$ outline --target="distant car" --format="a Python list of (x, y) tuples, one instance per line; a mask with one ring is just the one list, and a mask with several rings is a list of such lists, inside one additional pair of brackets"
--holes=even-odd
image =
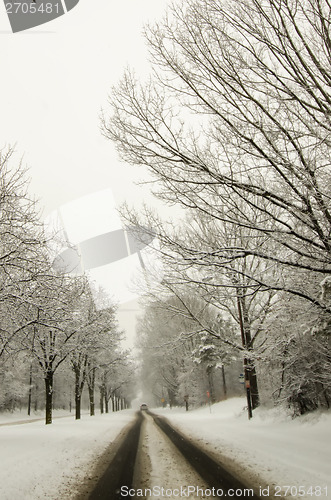
[(148, 405), (144, 403), (140, 405), (140, 410), (148, 410)]

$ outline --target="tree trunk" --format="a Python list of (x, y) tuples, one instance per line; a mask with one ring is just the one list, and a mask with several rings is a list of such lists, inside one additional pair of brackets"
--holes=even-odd
[[(253, 410), (257, 408), (260, 404), (256, 370), (254, 362), (251, 358), (246, 360), (247, 373), (249, 382), (250, 396), (252, 408)], [(245, 298), (240, 296), (240, 300), (242, 308), (243, 323), (244, 333), (244, 347), (249, 351), (253, 350), (251, 334), (249, 321), (247, 308), (245, 302)]]
[(100, 387), (100, 413), (103, 414), (104, 412), (104, 392), (103, 387)]
[(215, 395), (213, 377), (213, 367), (209, 366), (207, 369), (207, 373), (208, 381), (210, 396), (210, 400), (212, 404), (215, 403), (216, 400)]
[(38, 400), (39, 388), (37, 380), (36, 381), (35, 385), (35, 389), (34, 393), (35, 391), (34, 407), (34, 411), (37, 412), (38, 410)]
[(75, 419), (77, 420), (81, 418), (81, 398), (80, 394), (75, 393)]
[(167, 390), (168, 392), (169, 404), (171, 410), (172, 408), (175, 403), (175, 394), (173, 390), (169, 388)]
[(88, 371), (87, 378), (87, 382), (89, 395), (90, 415), (90, 416), (94, 416), (95, 414), (95, 403), (94, 398), (95, 384), (95, 380), (96, 368), (94, 367)]
[[(242, 344), (244, 348), (247, 348), (247, 342), (245, 334), (245, 330), (243, 318), (243, 297), (239, 294), (237, 288), (237, 297), (238, 315), (241, 334)], [(245, 355), (244, 360), (244, 372), (245, 386), (247, 402), (248, 414), (248, 418), (251, 419), (252, 417), (252, 405), (250, 391), (250, 385), (247, 364), (247, 359)]]
[(81, 397), (85, 383), (86, 378), (87, 374), (87, 370), (88, 356), (79, 354), (77, 358), (72, 360), (72, 368), (75, 374), (75, 418), (80, 420), (81, 416)]
[(29, 381), (29, 385), (28, 402), (28, 416), (32, 415), (31, 414), (31, 410), (32, 392), (32, 361), (30, 364)]
[(53, 391), (53, 372), (50, 368), (46, 373), (45, 378), (45, 393), (46, 399), (45, 420), (45, 424), (51, 424), (52, 422), (52, 413)]
[(251, 393), (252, 409), (256, 409), (259, 405), (260, 403), (258, 387), (257, 379), (256, 370), (255, 366), (252, 360), (248, 360), (248, 364), (249, 368), (248, 372), (250, 384)]
[(225, 376), (225, 372), (224, 365), (222, 365), (222, 381), (223, 387), (224, 399), (227, 399), (227, 389)]
[(80, 368), (75, 367), (74, 369), (75, 377), (75, 419), (77, 420), (81, 418), (81, 394), (80, 373)]
[(90, 415), (90, 416), (94, 416), (95, 415), (95, 411), (94, 394), (94, 386), (93, 388), (89, 386), (88, 388), (89, 396)]

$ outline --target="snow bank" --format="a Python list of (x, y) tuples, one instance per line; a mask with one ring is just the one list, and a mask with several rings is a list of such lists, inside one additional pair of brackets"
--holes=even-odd
[[(131, 409), (115, 413), (84, 417), (79, 421), (75, 421), (73, 416), (54, 420), (53, 424), (46, 426), (43, 420), (19, 425), (0, 426), (0, 500), (36, 500), (43, 499), (54, 500), (74, 498), (75, 494), (75, 484), (87, 478), (96, 460), (118, 435), (124, 426), (128, 424), (134, 417), (134, 413)], [(15, 415), (12, 420), (16, 421)]]
[[(284, 496), (285, 489), (278, 490), (277, 486), (289, 486), (293, 487), (288, 496), (304, 498), (326, 497), (327, 491), (331, 497), (331, 412), (316, 412), (293, 419), (279, 409), (268, 410), (261, 408), (255, 410), (253, 419), (248, 420), (245, 408), (246, 398), (233, 398), (209, 407), (187, 412), (183, 409), (158, 409), (157, 413), (163, 414), (178, 428), (203, 444), (214, 454), (229, 458), (232, 464), (237, 463), (238, 472), (244, 472), (243, 477), (250, 477), (255, 483), (258, 477), (263, 486), (268, 485), (270, 489), (270, 497), (277, 492)], [(301, 485), (300, 496), (296, 493)]]

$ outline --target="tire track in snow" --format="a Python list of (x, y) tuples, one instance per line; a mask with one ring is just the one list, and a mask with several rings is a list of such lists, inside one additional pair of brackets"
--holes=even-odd
[[(119, 448), (104, 474), (93, 491), (89, 496), (88, 500), (114, 500), (126, 498), (152, 498), (156, 500), (162, 500), (166, 495), (154, 494), (161, 489), (181, 491), (189, 486), (200, 487), (199, 496), (180, 494), (175, 496), (187, 496), (192, 499), (210, 498), (210, 494), (202, 495), (200, 491), (213, 490), (223, 490), (222, 498), (229, 497), (233, 499), (247, 497), (257, 500), (259, 497), (255, 494), (214, 459), (180, 432), (174, 429), (166, 419), (155, 415), (150, 412), (143, 413), (141, 411), (123, 439)], [(146, 497), (142, 493), (146, 489), (152, 490), (153, 496), (148, 493)], [(243, 492), (237, 495), (228, 493), (237, 491)], [(214, 495), (213, 498), (221, 498)]]

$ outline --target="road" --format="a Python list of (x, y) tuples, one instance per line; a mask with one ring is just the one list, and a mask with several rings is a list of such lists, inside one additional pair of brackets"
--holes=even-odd
[(113, 500), (127, 498), (152, 498), (156, 500), (167, 498), (183, 498), (187, 497), (192, 499), (211, 498), (240, 498), (247, 497), (255, 499), (259, 498), (252, 489), (246, 486), (226, 470), (221, 465), (202, 450), (188, 438), (174, 429), (167, 420), (149, 412), (139, 412), (133, 425), (127, 428), (110, 460), (110, 462), (92, 491), (87, 494), (78, 496), (76, 500)]

